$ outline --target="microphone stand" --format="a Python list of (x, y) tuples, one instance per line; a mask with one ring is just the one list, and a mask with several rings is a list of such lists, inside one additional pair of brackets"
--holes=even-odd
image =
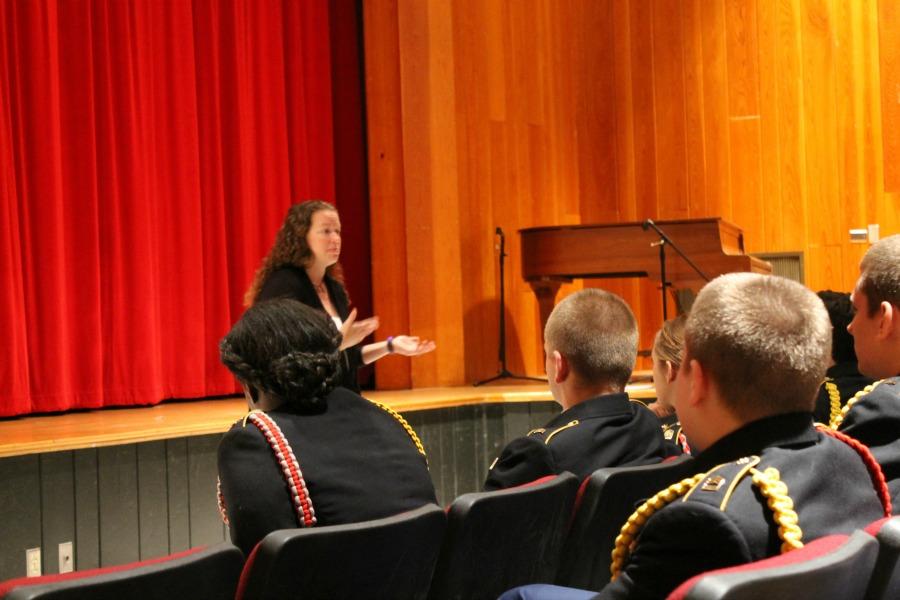
[(670, 246), (704, 279), (707, 283), (711, 279), (650, 219), (646, 219), (641, 225), (642, 229), (645, 231), (652, 228), (659, 237), (659, 241), (651, 243), (651, 246), (659, 246), (659, 252), (662, 300), (663, 310), (663, 318), (667, 321), (667, 299), (666, 288), (670, 286), (666, 278), (666, 263), (665, 246)]
[(498, 374), (487, 379), (473, 383), (477, 387), (501, 379), (513, 379), (537, 381), (547, 383), (546, 379), (522, 375), (518, 375), (511, 372), (507, 369), (506, 354), (505, 302), (505, 292), (504, 259), (507, 255), (505, 252), (505, 237), (501, 227), (496, 227), (495, 234), (500, 237), (499, 256), (500, 290), (499, 317), (499, 361), (501, 366)]

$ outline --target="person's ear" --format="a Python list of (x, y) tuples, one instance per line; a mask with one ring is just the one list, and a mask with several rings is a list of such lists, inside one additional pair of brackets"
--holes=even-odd
[(877, 333), (877, 337), (883, 340), (888, 338), (893, 334), (900, 333), (900, 316), (893, 305), (886, 301), (884, 301), (880, 304), (878, 314), (879, 324)]
[(567, 379), (570, 373), (570, 368), (568, 360), (562, 355), (558, 351), (554, 350), (552, 356), (554, 362), (555, 378), (555, 383), (560, 383)]
[(708, 397), (710, 382), (709, 376), (704, 367), (695, 359), (690, 359), (690, 369), (687, 374), (689, 378), (688, 382), (690, 391), (688, 399), (689, 403), (693, 406), (699, 405)]
[(678, 369), (672, 363), (672, 362), (667, 360), (665, 363), (666, 368), (665, 375), (665, 379), (667, 383), (672, 383), (677, 377), (678, 373)]

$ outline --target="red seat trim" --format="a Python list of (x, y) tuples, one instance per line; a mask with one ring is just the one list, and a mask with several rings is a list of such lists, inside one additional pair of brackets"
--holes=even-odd
[(752, 562), (734, 566), (708, 571), (694, 576), (681, 584), (668, 596), (666, 600), (683, 600), (700, 579), (707, 576), (761, 570), (799, 563), (810, 560), (829, 554), (842, 546), (850, 538), (846, 534), (836, 534), (820, 538), (806, 545), (802, 548), (782, 554)]
[(85, 578), (128, 570), (182, 558), (206, 549), (206, 546), (200, 546), (174, 554), (121, 565), (72, 572), (61, 574), (44, 575), (37, 577), (21, 577), (0, 583), (0, 599), (17, 587), (40, 585)]
[(242, 600), (246, 591), (249, 579), (249, 575), (252, 569), (262, 541), (260, 541), (255, 546), (248, 557), (245, 563), (239, 580), (235, 595), (235, 600)]

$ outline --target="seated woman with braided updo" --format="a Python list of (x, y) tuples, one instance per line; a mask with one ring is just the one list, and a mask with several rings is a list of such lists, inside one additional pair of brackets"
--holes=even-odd
[(335, 384), (340, 381), (340, 334), (328, 316), (295, 300), (279, 299), (253, 305), (220, 343), (221, 360), (241, 381), (251, 412), (226, 433), (218, 448), (219, 495), (220, 511), (230, 529), (232, 541), (247, 555), (267, 533), (279, 529), (350, 523), (390, 516), (436, 501), (422, 445), (409, 425), (395, 412)]

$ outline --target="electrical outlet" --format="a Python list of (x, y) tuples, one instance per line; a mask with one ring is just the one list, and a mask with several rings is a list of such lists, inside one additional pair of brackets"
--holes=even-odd
[(73, 561), (74, 557), (73, 550), (73, 543), (70, 541), (58, 544), (58, 554), (59, 574), (73, 572)]
[(40, 576), (42, 571), (41, 566), (41, 547), (26, 549), (26, 577), (35, 577)]

